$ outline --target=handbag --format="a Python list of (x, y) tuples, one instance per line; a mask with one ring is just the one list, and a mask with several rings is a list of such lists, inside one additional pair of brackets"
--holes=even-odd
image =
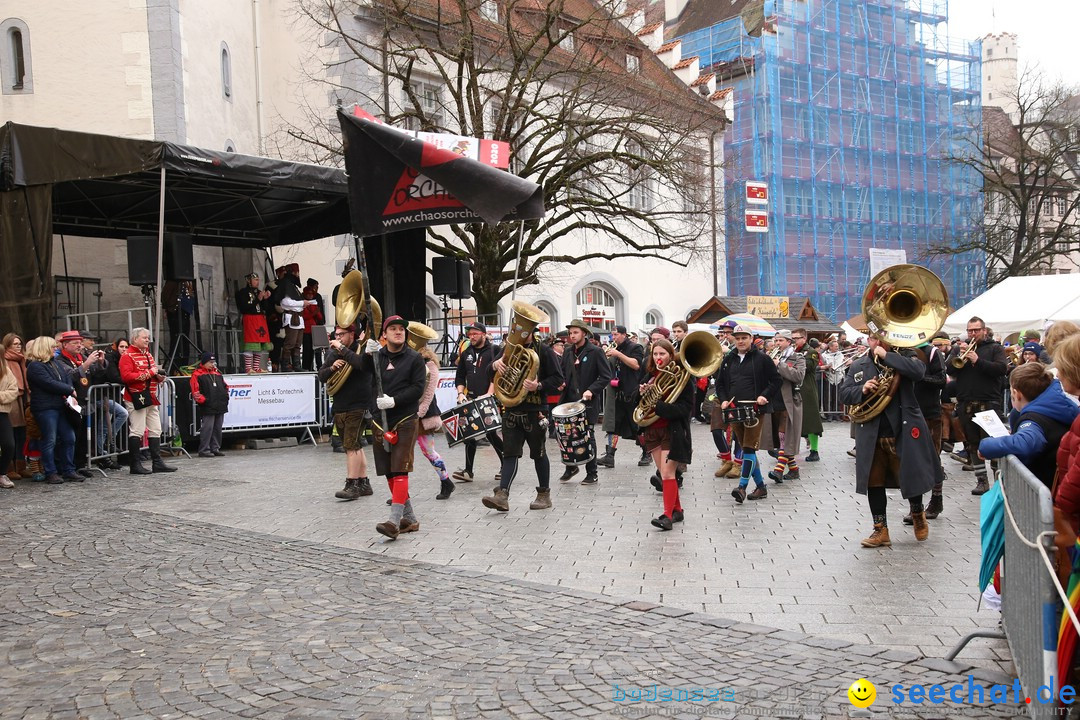
[(129, 390), (132, 405), (135, 410), (145, 409), (153, 404), (152, 396), (150, 390), (150, 381), (148, 380), (145, 387), (141, 390), (137, 391)]

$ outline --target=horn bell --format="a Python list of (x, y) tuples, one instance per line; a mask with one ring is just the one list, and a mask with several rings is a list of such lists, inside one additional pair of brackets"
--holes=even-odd
[(432, 328), (422, 323), (414, 321), (409, 321), (407, 328), (407, 342), (411, 348), (418, 352), (425, 348), (429, 342), (439, 338), (439, 334)]
[(912, 348), (927, 342), (943, 326), (948, 315), (948, 294), (942, 281), (929, 269), (911, 264), (900, 264), (883, 269), (871, 280), (862, 296), (862, 311), (871, 334), (895, 347)]

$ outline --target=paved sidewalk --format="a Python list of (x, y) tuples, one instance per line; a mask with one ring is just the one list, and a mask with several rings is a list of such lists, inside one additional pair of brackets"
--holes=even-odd
[[(680, 610), (452, 567), (123, 508), (124, 503), (159, 491), (163, 502), (188, 502), (170, 512), (193, 516), (204, 503), (219, 503), (222, 491), (242, 489), (253, 499), (273, 493), (268, 483), (178, 479), (178, 474), (134, 481), (123, 479), (60, 487), (24, 486), (0, 496), (6, 521), (0, 537), (0, 599), (5, 615), (0, 627), (0, 718), (381, 718), (450, 718), (769, 717), (812, 718), (870, 717), (847, 703), (846, 686), (864, 676), (879, 688), (874, 717), (942, 717), (942, 706), (908, 706), (899, 713), (887, 703), (892, 684), (966, 684), (968, 667), (923, 660), (905, 652), (816, 637)], [(980, 717), (1022, 717), (1023, 705), (985, 705), (966, 709)], [(653, 690), (721, 698), (711, 701), (649, 702)], [(972, 682), (1007, 680), (977, 669)], [(356, 502), (340, 511), (356, 514), (368, 511)]]
[[(170, 493), (149, 499), (137, 492), (131, 494), (132, 507), (175, 516), (481, 572), (664, 605), (777, 628), (940, 658), (964, 635), (978, 628), (997, 628), (998, 613), (976, 609), (979, 553), (978, 498), (969, 495), (975, 479), (947, 457), (945, 514), (930, 523), (930, 540), (919, 544), (901, 520), (907, 504), (890, 490), (889, 520), (894, 546), (871, 551), (858, 545), (871, 529), (865, 498), (854, 493), (854, 461), (849, 455), (848, 425), (830, 423), (821, 442), (822, 463), (802, 463), (802, 478), (779, 486), (769, 480), (769, 498), (737, 506), (729, 494), (734, 481), (713, 478), (717, 462), (707, 427), (694, 424), (694, 460), (682, 489), (687, 521), (665, 534), (648, 523), (663, 510), (661, 498), (646, 482), (651, 468), (637, 468), (635, 446), (618, 451), (615, 470), (602, 469), (598, 486), (556, 481), (562, 467), (553, 463), (553, 510), (529, 511), (535, 480), (531, 460), (522, 462), (511, 493), (511, 511), (505, 515), (482, 507), (479, 499), (493, 489), (497, 462), (490, 447), (478, 450), (477, 482), (460, 485), (448, 501), (436, 501), (437, 479), (418, 451), (411, 486), (422, 531), (389, 543), (373, 527), (387, 516), (385, 483), (374, 478), (375, 496), (352, 502), (336, 501), (332, 493), (343, 485), (344, 460), (326, 447), (231, 453), (227, 458), (183, 461), (184, 472), (169, 477)], [(974, 640), (959, 657), (985, 668), (1013, 673), (1004, 641)], [(461, 467), (463, 449), (440, 446), (449, 468)], [(213, 482), (186, 493), (191, 469)], [(117, 483), (130, 482), (122, 472)]]

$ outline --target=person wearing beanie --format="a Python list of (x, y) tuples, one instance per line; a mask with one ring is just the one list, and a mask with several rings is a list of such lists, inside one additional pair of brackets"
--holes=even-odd
[(201, 419), (200, 426), (199, 457), (224, 456), (221, 447), (224, 415), (228, 412), (229, 396), (229, 389), (217, 366), (215, 356), (210, 352), (203, 352), (200, 357), (200, 364), (190, 378), (192, 397), (197, 404)]

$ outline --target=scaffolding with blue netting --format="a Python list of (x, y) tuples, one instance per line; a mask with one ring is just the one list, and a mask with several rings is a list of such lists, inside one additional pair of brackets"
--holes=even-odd
[[(726, 138), (725, 195), (729, 294), (808, 296), (819, 311), (839, 322), (860, 312), (861, 294), (870, 278), (870, 249), (905, 250), (908, 261), (929, 266), (944, 280), (953, 307), (958, 307), (986, 288), (985, 258), (975, 253), (929, 259), (929, 246), (966, 239), (981, 229), (981, 180), (977, 172), (954, 161), (977, 147), (981, 137), (980, 43), (958, 41), (948, 36), (947, 0), (767, 0), (761, 37), (750, 37), (739, 17), (682, 36), (682, 57), (699, 56), (702, 67), (717, 74), (719, 87), (733, 87), (734, 119)], [(767, 181), (769, 188), (769, 232), (752, 234), (744, 229), (745, 181)]]

